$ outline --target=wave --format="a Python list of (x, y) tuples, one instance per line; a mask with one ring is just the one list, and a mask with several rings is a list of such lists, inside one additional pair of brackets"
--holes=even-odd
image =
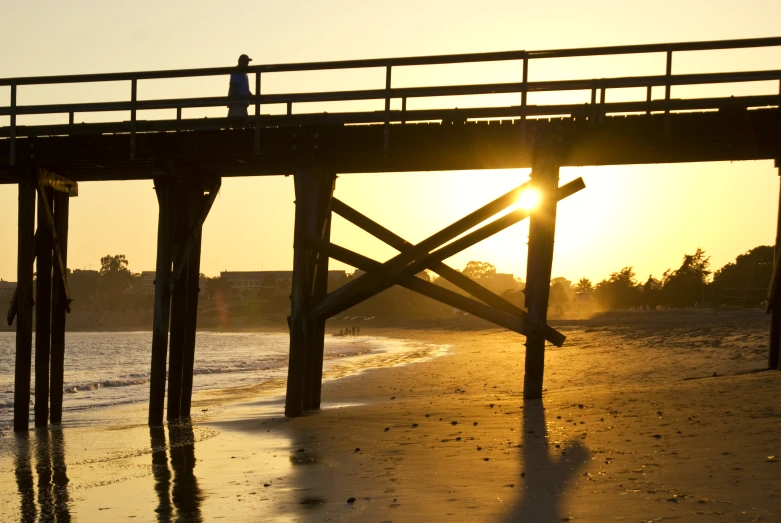
[(121, 387), (144, 384), (149, 381), (148, 377), (143, 378), (117, 379), (109, 379), (100, 381), (75, 384), (69, 385), (63, 388), (65, 393), (76, 393), (84, 391), (92, 391), (104, 388)]

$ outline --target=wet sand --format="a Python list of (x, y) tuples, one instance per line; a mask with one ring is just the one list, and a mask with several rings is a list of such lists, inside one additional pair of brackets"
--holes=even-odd
[[(768, 319), (759, 311), (614, 313), (586, 321), (560, 321), (558, 327), (570, 337), (564, 348), (548, 348), (544, 400), (527, 402), (522, 399), (523, 338), (467, 320), (456, 328), (396, 329), (361, 329), (367, 334), (419, 339), (451, 347), (446, 355), (422, 362), (372, 370), (326, 382), (324, 411), (291, 421), (283, 419), (278, 389), (231, 391), (198, 398), (195, 424), (151, 430), (140, 424), (98, 429), (78, 426), (0, 438), (0, 512), (3, 520), (58, 514), (85, 521), (132, 517), (134, 521), (202, 520), (251, 521), (664, 521), (781, 521), (781, 408), (778, 401), (781, 373), (764, 370)], [(141, 405), (128, 409), (127, 420), (144, 410)]]

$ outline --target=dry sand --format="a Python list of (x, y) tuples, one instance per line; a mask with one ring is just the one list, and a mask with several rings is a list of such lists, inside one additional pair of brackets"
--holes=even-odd
[[(278, 390), (267, 387), (198, 397), (198, 409), (208, 409), (193, 425), (151, 431), (142, 424), (101, 429), (66, 425), (64, 429), (34, 432), (28, 438), (0, 437), (0, 511), (4, 520), (59, 515), (85, 521), (131, 518), (135, 521), (173, 520), (278, 521), (668, 521), (781, 521), (781, 416), (779, 371), (752, 372), (765, 367), (768, 318), (759, 311), (659, 311), (608, 315), (585, 321), (565, 321), (557, 325), (569, 338), (564, 348), (549, 348), (546, 357), (546, 392), (543, 401), (522, 400), (523, 338), (467, 320), (460, 330), (430, 326), (422, 330), (362, 328), (364, 334), (421, 339), (451, 347), (446, 355), (423, 362), (371, 370), (327, 382), (324, 387), (325, 410), (293, 421), (282, 418)], [(143, 406), (134, 406), (124, 416), (143, 421)]]

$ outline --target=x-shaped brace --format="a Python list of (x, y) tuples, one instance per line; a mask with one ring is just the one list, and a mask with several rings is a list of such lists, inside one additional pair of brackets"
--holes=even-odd
[[(308, 242), (314, 249), (368, 273), (352, 283), (358, 282), (362, 278), (368, 278), (364, 286), (353, 285), (356, 289), (351, 295), (342, 291), (343, 297), (338, 301), (332, 296), (351, 284), (346, 285), (325, 298), (313, 308), (312, 315), (333, 315), (395, 284), (400, 285), (524, 335), (529, 333), (525, 312), (521, 309), (443, 263), (445, 259), (528, 217), (528, 211), (516, 210), (461, 238), (433, 252), (428, 252), (433, 248), (446, 242), (476, 224), (470, 225), (474, 220), (483, 221), (487, 212), (493, 214), (510, 205), (527, 184), (524, 184), (417, 245), (412, 245), (403, 239), (337, 199), (332, 200), (333, 211), (402, 253), (387, 262), (380, 263), (344, 248), (316, 238), (307, 238)], [(430, 269), (457, 286), (483, 301), (482, 303), (425, 281), (413, 275), (425, 269)], [(585, 187), (582, 179), (578, 179), (559, 188), (554, 196), (555, 200), (561, 200)], [(545, 338), (559, 347), (563, 344), (565, 336), (551, 327), (545, 326)]]

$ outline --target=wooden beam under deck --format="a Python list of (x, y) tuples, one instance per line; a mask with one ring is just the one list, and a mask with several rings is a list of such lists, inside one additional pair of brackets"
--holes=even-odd
[[(546, 120), (526, 120), (527, 140), (521, 142), (521, 124), (517, 121), (468, 121), (464, 123), (423, 123), (390, 125), (391, 148), (383, 152), (383, 126), (306, 125), (261, 129), (261, 154), (254, 154), (255, 130), (210, 130), (173, 133), (138, 133), (136, 161), (127, 158), (127, 135), (53, 136), (16, 140), (20, 156), (34, 150), (39, 163), (49, 170), (78, 181), (151, 179), (159, 158), (183, 158), (190, 166), (221, 176), (254, 176), (291, 174), (316, 146), (319, 160), (333, 172), (352, 173), (479, 169), (531, 168), (534, 138), (553, 126), (562, 128), (568, 151), (561, 159), (562, 167), (575, 166), (724, 161), (771, 160), (781, 156), (781, 113), (775, 109), (750, 110), (698, 113), (674, 113), (669, 115), (670, 127), (666, 133), (663, 114), (607, 116), (601, 124), (577, 117)], [(0, 183), (18, 183), (13, 171), (7, 167), (8, 140), (0, 138)]]

